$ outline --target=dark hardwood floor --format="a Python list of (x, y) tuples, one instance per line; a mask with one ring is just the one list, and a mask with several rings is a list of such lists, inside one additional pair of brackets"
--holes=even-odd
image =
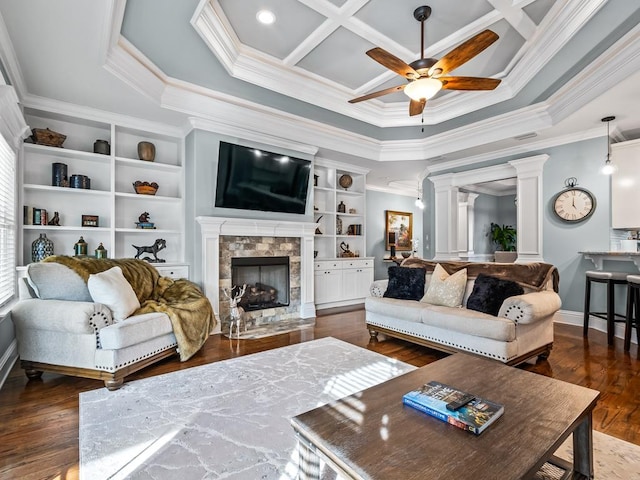
[[(78, 393), (102, 387), (102, 382), (45, 373), (40, 381), (28, 381), (17, 364), (12, 370), (0, 393), (0, 479), (47, 479), (66, 480), (78, 478)], [(616, 339), (615, 347), (608, 347), (605, 333), (591, 331), (588, 341), (583, 338), (581, 328), (556, 324), (554, 349), (548, 360), (522, 368), (565, 381), (599, 390), (602, 394), (594, 414), (594, 429), (640, 445), (640, 360), (637, 346), (633, 344), (630, 352), (623, 352), (622, 340)], [(318, 317), (315, 329), (276, 336), (259, 340), (233, 341), (219, 335), (212, 336), (201, 352), (187, 362), (180, 363), (175, 356), (128, 377), (128, 381), (183, 369), (327, 336), (332, 336), (417, 366), (423, 366), (446, 355), (399, 340), (382, 338), (378, 343), (369, 343), (369, 336), (364, 324), (364, 310), (347, 312), (332, 312)]]

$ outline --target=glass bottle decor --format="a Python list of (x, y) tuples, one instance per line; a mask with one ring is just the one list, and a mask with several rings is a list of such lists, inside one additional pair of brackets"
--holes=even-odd
[(54, 246), (53, 241), (47, 238), (45, 233), (40, 233), (40, 237), (33, 241), (31, 250), (32, 254), (32, 262), (38, 262), (49, 256), (54, 255)]

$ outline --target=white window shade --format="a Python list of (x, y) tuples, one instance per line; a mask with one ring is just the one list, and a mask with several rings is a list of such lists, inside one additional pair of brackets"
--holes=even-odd
[(2, 135), (0, 135), (0, 306), (4, 304), (14, 296), (15, 292), (16, 239), (16, 156)]

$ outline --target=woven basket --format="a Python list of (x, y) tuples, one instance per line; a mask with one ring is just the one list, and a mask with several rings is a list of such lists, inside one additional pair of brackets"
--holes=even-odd
[(33, 141), (37, 144), (56, 147), (62, 147), (62, 145), (66, 139), (66, 135), (61, 134), (57, 132), (53, 131), (48, 128), (44, 129), (38, 128), (32, 128), (32, 137)]

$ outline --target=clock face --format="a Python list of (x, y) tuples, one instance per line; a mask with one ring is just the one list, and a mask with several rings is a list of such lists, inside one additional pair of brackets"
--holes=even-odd
[(595, 209), (595, 199), (589, 191), (582, 189), (573, 187), (562, 191), (556, 196), (553, 207), (556, 215), (562, 220), (568, 222), (580, 222), (592, 215)]

